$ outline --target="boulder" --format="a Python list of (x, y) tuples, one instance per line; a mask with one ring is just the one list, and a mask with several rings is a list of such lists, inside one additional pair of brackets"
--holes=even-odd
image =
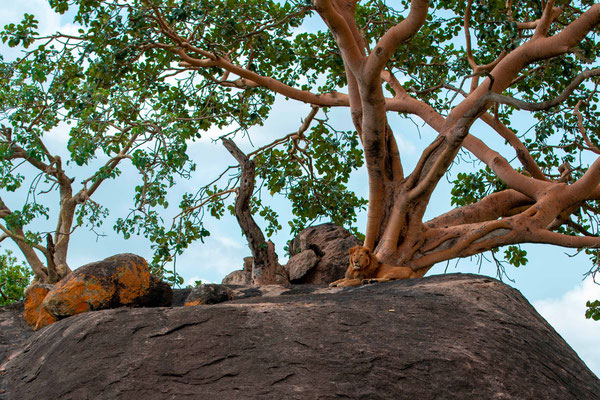
[(287, 271), (289, 276), (290, 282), (295, 283), (302, 280), (302, 278), (318, 264), (321, 258), (311, 249), (307, 249), (291, 257), (290, 258), (286, 266)]
[(56, 318), (47, 312), (42, 306), (44, 300), (48, 293), (53, 287), (53, 285), (47, 284), (36, 283), (28, 287), (24, 305), (24, 311), (23, 316), (26, 322), (35, 330), (37, 330), (52, 323), (56, 322)]
[(141, 296), (135, 301), (134, 306), (149, 307), (167, 307), (172, 305), (173, 299), (173, 290), (169, 284), (152, 275), (150, 277), (150, 287), (146, 294)]
[[(348, 250), (357, 245), (362, 245), (361, 241), (344, 228), (331, 223), (327, 223), (308, 228), (301, 232), (290, 242), (289, 247), (291, 258), (285, 267), (289, 275), (295, 277), (289, 279), (295, 284), (327, 284), (344, 277), (348, 264)], [(316, 255), (319, 261), (309, 268)]]
[(202, 284), (192, 289), (186, 300), (184, 305), (186, 306), (207, 305), (221, 303), (227, 301), (233, 300), (234, 296), (232, 290), (223, 285), (215, 284)]
[(119, 254), (98, 262), (87, 264), (77, 269), (57, 283), (44, 299), (43, 306), (54, 318), (59, 319), (89, 311), (128, 306), (167, 306), (171, 304), (172, 294), (170, 286), (151, 276), (146, 261), (141, 257), (131, 254)]
[(252, 275), (253, 257), (245, 257), (244, 262), (243, 269), (234, 271), (229, 274), (222, 279), (222, 284), (239, 285), (250, 285), (252, 282)]
[(453, 274), (349, 288), (321, 288), (319, 293), (284, 292), (275, 297), (253, 297), (210, 306), (166, 308), (124, 308), (85, 313), (56, 322), (18, 343), (13, 341), (13, 351), (0, 361), (0, 398), (24, 400), (49, 398), (72, 399), (239, 399), (334, 399), (523, 399), (600, 400), (600, 381), (518, 291), (491, 278), (465, 274)]

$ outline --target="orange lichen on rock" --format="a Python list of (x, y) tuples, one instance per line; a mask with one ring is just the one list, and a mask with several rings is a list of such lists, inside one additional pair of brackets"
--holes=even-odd
[(103, 260), (80, 267), (55, 285), (44, 301), (43, 306), (53, 316), (58, 319), (84, 312), (130, 305), (138, 305), (142, 298), (149, 295), (151, 276), (146, 261), (141, 257), (131, 254), (120, 254)]
[(35, 330), (41, 329), (43, 327), (56, 322), (56, 319), (45, 310), (42, 306), (44, 300), (51, 288), (51, 285), (42, 285), (38, 284), (29, 288), (25, 301), (25, 305), (24, 317), (27, 323)]
[(96, 309), (100, 309), (109, 304), (115, 291), (114, 287), (100, 284), (97, 280), (92, 277), (86, 277), (89, 279), (70, 279), (69, 275), (66, 279), (57, 283), (55, 287), (46, 297), (44, 301), (44, 308), (57, 318), (65, 317)]
[(204, 304), (197, 300), (193, 300), (195, 301), (186, 301), (184, 304), (185, 307), (192, 306), (196, 306)]
[(117, 275), (118, 283), (120, 304), (127, 305), (134, 303), (139, 298), (146, 295), (148, 293), (150, 286), (150, 272), (144, 260), (144, 264), (136, 264), (132, 262), (128, 262), (118, 269)]

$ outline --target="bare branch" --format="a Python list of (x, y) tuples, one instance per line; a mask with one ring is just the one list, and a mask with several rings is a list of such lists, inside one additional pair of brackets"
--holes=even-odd
[(585, 79), (592, 77), (600, 76), (600, 69), (591, 69), (593, 70), (586, 69), (575, 78), (560, 95), (552, 99), (538, 103), (532, 103), (523, 101), (507, 96), (501, 95), (497, 93), (490, 92), (485, 95), (487, 100), (512, 106), (521, 109), (529, 111), (543, 111), (562, 104)]
[(583, 125), (583, 117), (580, 111), (580, 106), (582, 105), (583, 101), (580, 100), (574, 109), (573, 114), (577, 117), (578, 121), (578, 128), (583, 137), (586, 144), (591, 151), (595, 153), (600, 155), (600, 149), (592, 143), (590, 139), (587, 134), (586, 130)]
[(525, 239), (530, 242), (535, 243), (541, 243), (558, 245), (563, 247), (578, 248), (600, 248), (600, 237), (580, 236), (572, 236), (546, 230), (536, 230), (527, 235)]

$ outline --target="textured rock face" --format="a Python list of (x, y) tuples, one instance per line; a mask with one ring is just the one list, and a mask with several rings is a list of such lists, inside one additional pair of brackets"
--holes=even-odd
[(329, 223), (311, 227), (301, 232), (290, 244), (290, 252), (292, 256), (285, 267), (289, 274), (291, 282), (295, 284), (327, 284), (344, 277), (348, 264), (348, 250), (354, 246), (362, 244), (357, 238), (353, 236), (345, 229), (334, 224)]
[[(7, 359), (9, 355), (15, 352), (28, 338), (34, 334), (30, 326), (28, 326), (23, 316), (25, 309), (22, 301), (0, 308), (0, 365)], [(0, 399), (3, 399), (1, 389), (0, 391)], [(0, 381), (4, 378), (0, 374)]]
[(138, 256), (131, 254), (119, 254), (98, 262), (88, 264), (77, 269), (55, 285), (44, 299), (43, 306), (54, 318), (59, 319), (89, 311), (124, 306), (148, 306), (171, 305), (172, 294), (168, 285), (151, 276), (145, 260)]
[(556, 332), (540, 317), (519, 292), (492, 279), (471, 275), (447, 275), (351, 288), (325, 288), (306, 294), (296, 287), (275, 297), (256, 297), (209, 306), (139, 309), (123, 308), (81, 314), (52, 324), (25, 340), (14, 353), (0, 360), (0, 398), (19, 400), (50, 398), (71, 399), (300, 399), (562, 399), (600, 399), (600, 382)]

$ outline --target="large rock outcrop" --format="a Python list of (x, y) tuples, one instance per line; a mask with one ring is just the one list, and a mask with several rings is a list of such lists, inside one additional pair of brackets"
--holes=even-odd
[[(15, 347), (13, 353), (0, 360), (0, 398), (19, 400), (50, 398), (75, 399), (274, 399), (350, 398), (355, 399), (600, 399), (600, 382), (564, 341), (533, 308), (518, 291), (487, 277), (455, 274), (342, 289), (322, 288), (316, 292), (296, 287), (272, 297), (255, 297), (209, 306), (165, 308), (124, 308), (85, 313), (57, 322), (25, 338), (11, 332)], [(11, 321), (9, 314), (0, 312), (0, 327)]]
[(344, 277), (348, 264), (349, 257), (348, 252), (350, 248), (363, 243), (344, 228), (331, 223), (327, 223), (308, 228), (301, 232), (290, 242), (289, 249), (291, 257), (285, 267), (292, 283), (297, 284), (327, 284)]

